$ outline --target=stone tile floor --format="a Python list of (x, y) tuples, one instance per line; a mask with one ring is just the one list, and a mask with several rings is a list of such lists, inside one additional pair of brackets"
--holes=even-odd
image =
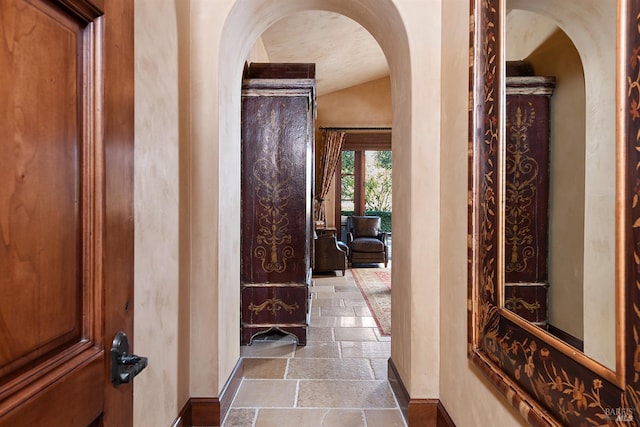
[(383, 427), (407, 427), (387, 379), (387, 361), (390, 355), (390, 337), (381, 335), (362, 295), (348, 270), (345, 276), (314, 276), (314, 284), (311, 289), (312, 297), (311, 321), (307, 345), (298, 347), (292, 338), (276, 334), (255, 338), (252, 346), (241, 346), (241, 355), (244, 359), (244, 377), (222, 427)]

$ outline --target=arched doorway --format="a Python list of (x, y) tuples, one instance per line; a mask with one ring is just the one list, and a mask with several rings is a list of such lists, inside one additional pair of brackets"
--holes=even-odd
[[(391, 76), (393, 119), (394, 170), (402, 170), (393, 177), (394, 211), (394, 267), (393, 271), (394, 307), (392, 357), (397, 354), (397, 367), (401, 375), (411, 376), (411, 354), (420, 348), (411, 348), (412, 332), (411, 278), (413, 266), (409, 254), (416, 226), (433, 233), (438, 221), (411, 224), (412, 166), (416, 164), (412, 126), (412, 81), (409, 45), (403, 21), (393, 2), (389, 0), (344, 2), (311, 0), (286, 2), (276, 1), (255, 2), (240, 0), (234, 4), (225, 22), (221, 37), (212, 24), (219, 11), (207, 4), (192, 5), (191, 14), (200, 17), (196, 22), (191, 53), (193, 99), (191, 103), (192, 183), (192, 229), (199, 231), (192, 235), (191, 300), (196, 303), (191, 308), (191, 341), (199, 341), (191, 347), (191, 360), (208, 361), (213, 353), (218, 358), (210, 364), (198, 363), (198, 374), (191, 377), (191, 394), (211, 395), (212, 383), (216, 388), (213, 395), (223, 388), (239, 357), (239, 242), (240, 182), (238, 166), (240, 162), (240, 82), (245, 59), (254, 42), (264, 30), (283, 16), (306, 10), (325, 10), (345, 15), (364, 26), (379, 43), (387, 58)], [(437, 355), (421, 360), (421, 366), (437, 371)], [(208, 70), (208, 66), (215, 65), (211, 55), (218, 57), (218, 72)], [(436, 390), (438, 381), (435, 375), (426, 389)], [(207, 41), (220, 39), (219, 51)], [(429, 81), (425, 87), (439, 87), (437, 81)], [(430, 244), (427, 252), (437, 249), (438, 245)], [(437, 167), (432, 174), (437, 184)], [(431, 337), (437, 338), (437, 326)], [(420, 316), (427, 316), (426, 311), (420, 310)]]
[[(574, 330), (574, 334), (584, 339), (585, 353), (608, 366), (615, 367), (615, 316), (610, 315), (614, 310), (615, 293), (613, 287), (600, 284), (614, 282), (614, 249), (595, 255), (602, 246), (613, 248), (615, 237), (615, 175), (614, 171), (616, 130), (615, 109), (616, 51), (610, 47), (615, 45), (616, 11), (612, 4), (599, 5), (599, 10), (584, 15), (578, 14), (574, 6), (550, 1), (539, 1), (535, 5), (519, 0), (512, 0), (509, 4), (510, 11), (525, 22), (535, 20), (545, 23), (544, 27), (556, 29), (532, 55), (545, 74), (559, 76), (556, 91), (552, 98), (556, 129), (562, 129), (562, 125), (572, 120), (563, 112), (571, 110), (574, 115), (580, 110), (580, 120), (566, 130), (564, 135), (575, 135), (576, 128), (582, 135), (571, 155), (562, 159), (560, 152), (571, 138), (560, 134), (552, 144), (556, 146), (556, 171), (561, 173), (567, 162), (577, 163), (580, 173), (569, 179), (557, 172), (550, 191), (552, 198), (550, 213), (555, 227), (550, 229), (550, 266), (561, 264), (553, 255), (561, 254), (563, 266), (574, 264), (570, 271), (554, 267), (551, 271), (550, 283), (562, 284), (549, 293), (550, 320), (553, 324), (559, 319)], [(566, 53), (554, 66), (559, 70), (543, 66), (544, 55), (549, 55), (552, 49), (548, 46), (560, 45), (559, 39), (574, 59), (574, 67), (582, 69), (573, 78), (560, 68), (567, 59)], [(567, 219), (552, 214), (565, 210), (568, 204), (579, 210)], [(561, 308), (568, 299), (582, 306), (575, 314)], [(576, 245), (567, 244), (570, 240), (564, 232), (571, 229), (561, 225), (563, 220), (573, 227)], [(592, 32), (593, 22), (606, 22), (601, 32)], [(567, 201), (565, 186), (574, 194), (581, 194), (574, 201)], [(572, 325), (561, 316), (568, 316), (579, 320), (577, 325)], [(567, 256), (569, 245), (576, 256)], [(539, 26), (534, 35), (542, 34)], [(508, 46), (510, 31), (505, 39)], [(582, 301), (582, 294), (590, 296)]]

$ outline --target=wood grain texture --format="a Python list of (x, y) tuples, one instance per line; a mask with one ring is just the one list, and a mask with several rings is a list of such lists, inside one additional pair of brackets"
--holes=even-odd
[(131, 339), (133, 316), (133, 179), (133, 2), (129, 0), (4, 0), (0, 5), (0, 33), (5, 43), (0, 44), (0, 98), (0, 148), (4, 154), (0, 159), (0, 425), (89, 425), (126, 426), (132, 424), (132, 386), (115, 388), (109, 382), (109, 363), (104, 354), (117, 330), (125, 330)]
[(500, 0), (471, 0), (471, 33), (470, 37), (472, 67), (470, 73), (469, 186), (469, 358), (531, 425), (595, 425), (621, 423), (637, 426), (640, 407), (640, 338), (640, 307), (637, 302), (640, 296), (640, 259), (637, 254), (640, 247), (640, 167), (640, 67), (637, 54), (640, 49), (640, 2), (636, 0), (620, 0), (619, 31), (626, 43), (619, 45), (621, 71), (620, 114), (617, 118), (619, 149), (617, 178), (626, 192), (621, 198), (618, 209), (623, 223), (616, 235), (620, 260), (621, 288), (618, 292), (618, 312), (624, 314), (624, 328), (618, 328), (618, 354), (623, 356), (614, 373), (586, 356), (499, 306), (500, 289), (497, 250), (500, 243), (497, 233), (500, 179), (499, 162), (501, 69), (500, 41)]
[(315, 104), (314, 64), (254, 64), (246, 70), (242, 88), (241, 242), (241, 344), (250, 344), (254, 336), (274, 328), (296, 336), (300, 345), (306, 344), (306, 333), (308, 325), (308, 289), (310, 285), (313, 247), (313, 168)]
[[(79, 360), (73, 360), (68, 364), (50, 372), (44, 377), (21, 391), (19, 396), (24, 398), (24, 403), (14, 407), (6, 413), (0, 415), (0, 427), (28, 426), (33, 427), (65, 426), (74, 427), (85, 427), (99, 417), (102, 411), (103, 389), (95, 385), (102, 383), (104, 358), (102, 353), (89, 352), (89, 358), (83, 357)], [(73, 369), (73, 375), (69, 375), (68, 369)], [(38, 398), (28, 398), (36, 395)]]
[(456, 427), (442, 403), (439, 399), (428, 399), (412, 398), (406, 388), (392, 360), (388, 359), (388, 380), (402, 412), (403, 416), (409, 427)]
[(79, 203), (81, 137), (79, 80), (77, 50), (82, 37), (82, 29), (63, 14), (54, 14), (44, 5), (36, 7), (17, 0), (7, 0), (0, 5), (1, 26), (10, 42), (0, 45), (0, 72), (3, 76), (0, 133), (0, 150), (3, 154), (0, 170), (0, 329), (0, 376), (9, 375), (51, 350), (63, 345), (71, 345), (79, 340), (82, 328), (80, 311), (83, 292), (81, 270), (81, 209)]
[[(105, 114), (104, 131), (105, 197), (104, 242), (105, 259), (104, 266), (105, 295), (104, 308), (105, 323), (104, 328), (104, 346), (109, 348), (116, 333), (121, 330), (128, 335), (132, 353), (136, 351), (133, 332), (134, 310), (134, 276), (133, 272), (134, 236), (133, 186), (134, 156), (134, 4), (132, 0), (110, 0), (104, 2), (105, 9), (104, 24), (104, 104)], [(133, 383), (125, 384), (115, 389), (109, 382), (105, 382), (104, 426), (128, 426), (133, 424)]]
[(243, 358), (240, 358), (236, 364), (230, 376), (227, 380), (218, 398), (212, 397), (193, 397), (189, 398), (181, 410), (176, 420), (172, 423), (172, 427), (218, 426), (222, 424), (230, 408), (232, 402), (240, 386), (243, 376), (244, 371)]

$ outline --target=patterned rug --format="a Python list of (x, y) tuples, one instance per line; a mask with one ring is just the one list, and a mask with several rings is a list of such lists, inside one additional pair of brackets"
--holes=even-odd
[(375, 319), (381, 334), (387, 336), (391, 334), (391, 270), (387, 268), (351, 268), (350, 271), (356, 283), (364, 296), (367, 303)]

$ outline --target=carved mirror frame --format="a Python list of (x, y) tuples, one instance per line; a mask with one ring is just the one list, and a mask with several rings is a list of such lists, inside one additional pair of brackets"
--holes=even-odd
[(618, 0), (617, 142), (616, 175), (619, 187), (617, 195), (616, 255), (617, 345), (616, 370), (608, 369), (571, 347), (503, 308), (500, 303), (502, 296), (499, 244), (500, 220), (500, 153), (503, 62), (501, 52), (501, 0), (471, 0), (469, 151), (469, 272), (468, 330), (469, 358), (531, 425), (599, 425), (603, 424), (640, 425), (640, 104), (640, 0)]

